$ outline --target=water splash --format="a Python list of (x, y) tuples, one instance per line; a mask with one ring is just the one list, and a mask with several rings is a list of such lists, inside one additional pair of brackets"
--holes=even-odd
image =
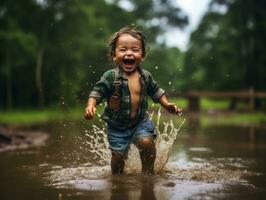
[[(162, 115), (161, 110), (151, 113), (151, 119), (155, 119), (156, 128), (158, 135), (156, 142), (156, 146), (157, 152), (155, 164), (155, 170), (158, 180), (158, 184), (167, 187), (174, 187), (177, 189), (174, 185), (179, 185), (188, 181), (188, 187), (192, 187), (194, 183), (229, 184), (237, 184), (246, 185), (249, 183), (242, 177), (254, 176), (258, 176), (259, 174), (247, 170), (249, 164), (254, 161), (242, 159), (234, 160), (226, 158), (213, 158), (213, 160), (200, 158), (188, 158), (186, 152), (182, 151), (177, 154), (168, 161), (176, 137), (186, 120), (182, 119), (178, 121), (171, 115), (168, 116)], [(82, 146), (82, 151), (78, 148), (78, 154), (74, 152), (71, 156), (77, 160), (77, 165), (67, 166), (57, 166), (46, 164), (40, 165), (41, 170), (48, 185), (52, 185), (56, 187), (77, 188), (85, 187), (90, 190), (95, 181), (101, 183), (109, 179), (111, 174), (110, 166), (111, 154), (108, 148), (108, 141), (105, 126), (93, 125), (90, 130), (84, 130), (84, 135), (80, 137), (74, 147)], [(126, 177), (138, 174), (141, 170), (141, 164), (138, 150), (133, 144), (131, 146), (125, 168)], [(191, 147), (189, 150), (209, 153), (213, 150), (208, 148)], [(79, 160), (80, 154), (87, 156), (83, 163)], [(232, 163), (239, 164), (233, 166)]]
[[(155, 142), (156, 148), (157, 153), (155, 163), (155, 172), (161, 171), (167, 162), (174, 142), (179, 131), (182, 126), (185, 122), (185, 118), (181, 123), (177, 129), (172, 118), (168, 121), (162, 123), (161, 120), (161, 109), (159, 109), (157, 114), (156, 127), (157, 133), (158, 135)], [(110, 163), (111, 155), (110, 151), (108, 148), (108, 141), (106, 132), (105, 127), (100, 128), (96, 125), (92, 125), (92, 130), (84, 134), (87, 138), (86, 144), (89, 151), (92, 156), (93, 160), (94, 161), (101, 165), (105, 165)], [(132, 144), (128, 153), (128, 159), (126, 160), (125, 171), (127, 173), (133, 173), (141, 171), (141, 163), (139, 153), (137, 148)], [(154, 111), (151, 115), (151, 120), (154, 116)], [(160, 125), (162, 124), (163, 126), (162, 130), (160, 130)]]
[(87, 137), (86, 141), (87, 147), (89, 151), (92, 158), (97, 164), (104, 165), (108, 164), (111, 156), (110, 152), (108, 149), (108, 141), (105, 129), (105, 127), (100, 128), (97, 126), (93, 124), (92, 126), (92, 130), (88, 133), (85, 133), (86, 138)]

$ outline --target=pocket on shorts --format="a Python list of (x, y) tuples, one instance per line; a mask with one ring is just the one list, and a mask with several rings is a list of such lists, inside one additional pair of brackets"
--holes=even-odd
[(155, 132), (155, 127), (153, 121), (152, 121), (148, 119), (144, 122), (144, 125), (146, 129), (147, 132), (151, 133)]
[(144, 119), (144, 120), (138, 128), (137, 133), (137, 137), (148, 136), (150, 136), (154, 138), (154, 140), (157, 136), (156, 130), (154, 125), (153, 121), (152, 121), (149, 119)]

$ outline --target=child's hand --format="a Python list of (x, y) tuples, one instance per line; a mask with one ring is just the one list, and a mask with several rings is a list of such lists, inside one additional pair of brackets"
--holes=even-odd
[(182, 108), (178, 108), (174, 103), (167, 103), (164, 107), (167, 109), (169, 113), (180, 115), (182, 114)]
[(90, 105), (86, 107), (84, 116), (86, 120), (88, 120), (92, 119), (94, 115), (96, 112), (96, 107), (91, 105)]

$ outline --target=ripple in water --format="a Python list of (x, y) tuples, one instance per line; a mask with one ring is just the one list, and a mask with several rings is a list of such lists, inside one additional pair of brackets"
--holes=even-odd
[[(225, 163), (236, 163), (226, 159), (220, 158), (214, 158), (214, 161), (198, 160), (194, 161), (190, 161), (181, 157), (168, 162), (168, 160), (173, 144), (180, 129), (186, 120), (184, 118), (178, 126), (176, 126), (172, 118), (165, 122), (161, 122), (161, 111), (159, 110), (157, 114), (156, 127), (158, 134), (156, 141), (156, 146), (157, 152), (155, 164), (155, 171), (160, 180), (158, 185), (168, 186), (169, 181), (175, 185), (178, 184), (177, 181), (190, 182), (190, 181), (197, 182), (221, 184), (224, 183), (237, 183), (248, 184), (242, 177), (257, 175), (242, 168), (252, 161), (245, 161), (240, 158), (237, 162), (239, 165), (243, 164), (243, 166), (235, 166), (228, 167)], [(45, 175), (48, 185), (53, 185), (57, 187), (67, 187), (93, 190), (97, 186), (109, 185), (107, 180), (111, 177), (110, 164), (111, 153), (108, 147), (108, 142), (105, 127), (100, 128), (94, 124), (91, 131), (85, 130), (85, 148), (89, 154), (89, 162), (80, 164), (76, 167), (59, 167), (55, 168), (48, 166), (39, 166), (42, 168), (47, 168)], [(141, 164), (138, 151), (136, 147), (132, 145), (129, 151), (128, 161), (126, 161), (125, 172), (128, 175), (135, 174), (135, 175), (141, 172)], [(209, 152), (209, 149), (197, 148), (191, 148), (190, 151), (204, 151)], [(153, 117), (154, 113), (150, 116)]]

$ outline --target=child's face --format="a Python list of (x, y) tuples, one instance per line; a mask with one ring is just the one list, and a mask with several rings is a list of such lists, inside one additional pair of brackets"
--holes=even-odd
[(122, 68), (125, 73), (130, 73), (136, 70), (138, 66), (143, 60), (144, 58), (143, 59), (142, 45), (140, 40), (128, 34), (122, 34), (118, 39), (116, 45), (115, 53), (113, 57), (113, 59), (118, 66)]

